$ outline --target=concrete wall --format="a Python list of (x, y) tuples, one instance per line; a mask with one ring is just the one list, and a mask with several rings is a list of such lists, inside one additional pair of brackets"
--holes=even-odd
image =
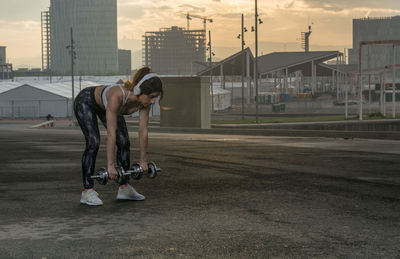
[(164, 96), (161, 104), (165, 109), (161, 109), (160, 120), (160, 127), (181, 127), (204, 128), (211, 128), (211, 122), (210, 105), (211, 107), (209, 77), (164, 77), (162, 79), (164, 86)]
[[(399, 39), (400, 31), (400, 16), (393, 16), (395, 17), (381, 18), (373, 18), (353, 19), (353, 48), (349, 50), (349, 64), (359, 64), (359, 43), (362, 41), (372, 41), (395, 40)], [(363, 47), (362, 63), (364, 68), (375, 68), (390, 65), (392, 64), (392, 45), (370, 45)], [(400, 47), (397, 45), (396, 52), (396, 60), (400, 60)]]

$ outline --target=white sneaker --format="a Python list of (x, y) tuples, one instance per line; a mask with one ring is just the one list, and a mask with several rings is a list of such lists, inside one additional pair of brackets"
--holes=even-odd
[(135, 190), (131, 185), (127, 184), (126, 184), (124, 188), (122, 188), (120, 187), (118, 191), (117, 199), (126, 200), (133, 200), (140, 201), (145, 199), (145, 196), (142, 195)]
[(98, 194), (94, 189), (90, 189), (86, 191), (82, 191), (82, 193), (80, 201), (83, 204), (91, 205), (94, 206), (103, 205), (103, 203), (99, 197), (98, 198)]

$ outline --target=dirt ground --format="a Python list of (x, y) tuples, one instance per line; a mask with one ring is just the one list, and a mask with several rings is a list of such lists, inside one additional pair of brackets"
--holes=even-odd
[[(400, 141), (390, 140), (266, 136), (169, 133), (150, 133), (149, 158), (164, 170), (155, 180), (145, 179), (130, 182), (147, 198), (142, 202), (122, 202), (116, 200), (117, 184), (95, 185), (105, 205), (98, 207), (89, 207), (79, 203), (82, 186), (80, 162), (85, 140), (79, 130), (71, 129), (30, 129), (25, 125), (7, 125), (3, 123), (0, 127), (0, 154), (2, 165), (0, 169), (0, 258), (400, 258)], [(97, 161), (97, 168), (105, 165), (105, 136), (103, 132), (102, 142)], [(137, 134), (132, 132), (131, 137), (133, 161), (138, 158)]]

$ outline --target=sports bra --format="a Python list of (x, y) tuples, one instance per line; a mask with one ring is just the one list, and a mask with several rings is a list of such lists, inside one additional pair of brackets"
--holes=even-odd
[(128, 90), (128, 94), (126, 95), (124, 90), (123, 89), (122, 85), (116, 84), (118, 85), (107, 85), (103, 90), (101, 94), (102, 101), (105, 108), (107, 108), (107, 103), (106, 94), (109, 89), (115, 86), (119, 86), (122, 92), (123, 96), (123, 104), (121, 105), (125, 105), (128, 100), (129, 94), (130, 96), (131, 91)]

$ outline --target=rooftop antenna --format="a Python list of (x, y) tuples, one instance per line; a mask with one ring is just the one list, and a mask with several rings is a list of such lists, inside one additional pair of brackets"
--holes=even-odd
[[(311, 25), (309, 25), (308, 28), (308, 32), (301, 32), (301, 48), (305, 50), (305, 52), (309, 52), (309, 38), (312, 32), (311, 29)], [(313, 24), (312, 22), (311, 24)]]

